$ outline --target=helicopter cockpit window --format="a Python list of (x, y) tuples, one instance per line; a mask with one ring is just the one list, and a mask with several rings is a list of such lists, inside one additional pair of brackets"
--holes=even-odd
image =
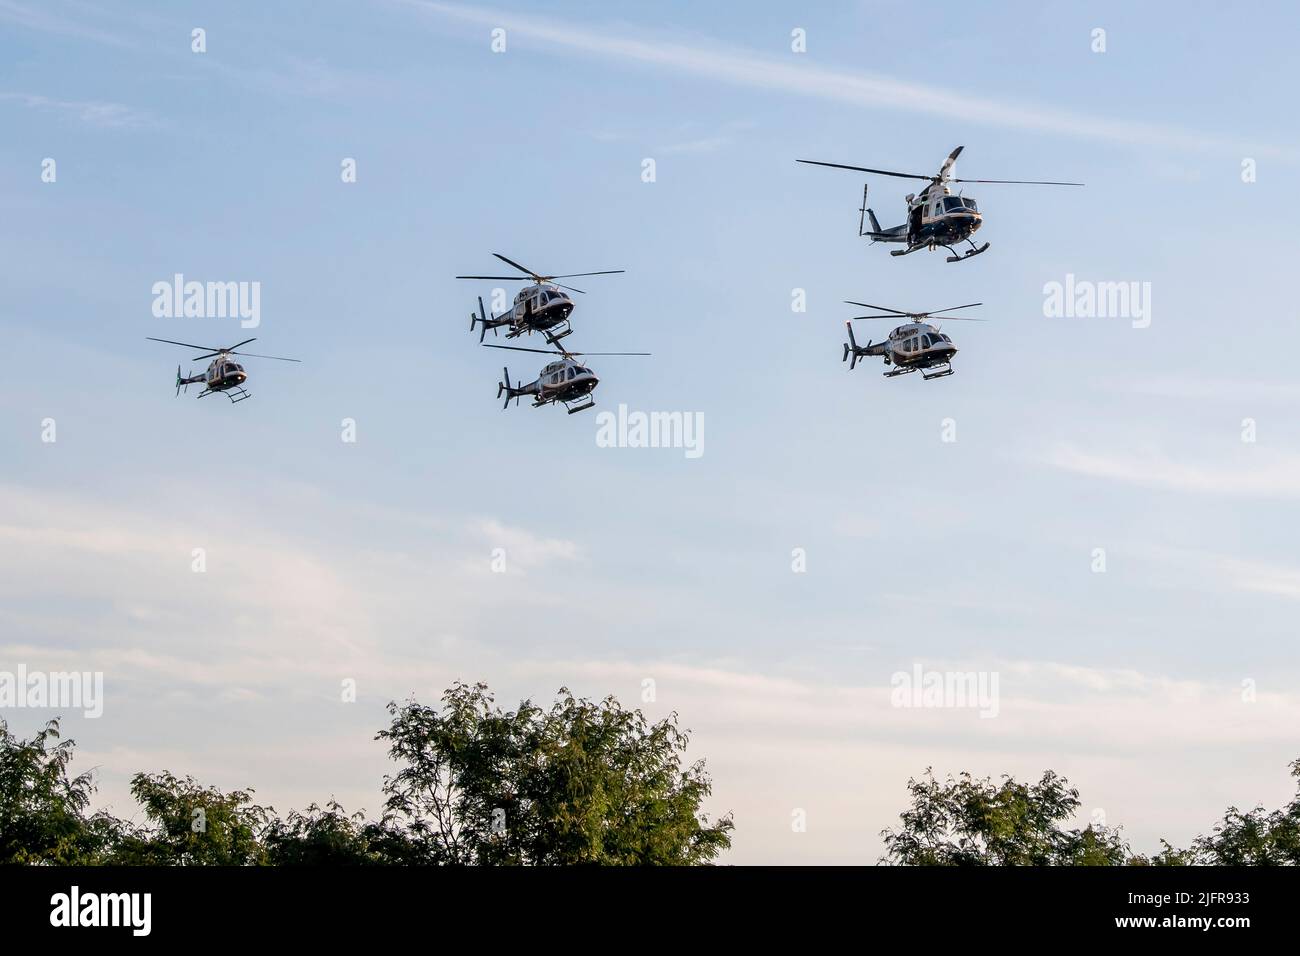
[(945, 197), (944, 202), (944, 207), (946, 211), (957, 210), (961, 210), (963, 207), (963, 200), (958, 197)]
[(972, 199), (963, 199), (963, 201), (965, 208), (973, 212), (977, 212), (978, 208), (976, 202)]
[(575, 376), (576, 373), (574, 368), (570, 367), (568, 370), (568, 374), (567, 376), (569, 380), (572, 380)]

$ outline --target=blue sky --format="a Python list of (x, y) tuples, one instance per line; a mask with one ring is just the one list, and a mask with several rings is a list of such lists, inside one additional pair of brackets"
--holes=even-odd
[[(1283, 800), (1300, 707), (1292, 621), (1300, 580), (1289, 528), (1300, 494), (1292, 240), (1278, 215), (1300, 154), (1293, 122), (1295, 9), (1263, 3), (1251, 15), (1209, 4), (943, 4), (933, 16), (901, 3), (699, 5), (348, 3), (0, 3), (3, 327), (0, 664), (104, 671), (105, 716), (68, 721), (107, 804), (124, 813), (131, 772), (165, 768), (229, 788), (251, 785), (281, 810), (330, 796), (377, 811), (385, 702), (411, 694), (430, 700), (453, 679), (486, 679), (507, 703), (568, 687), (641, 705), (642, 681), (655, 680), (654, 716), (677, 709), (716, 779), (711, 809), (738, 816), (733, 862), (871, 862), (903, 802), (905, 778), (922, 770), (1065, 774), (1142, 848), (1190, 838), (1227, 805)], [(513, 377), (532, 378), (544, 357), (478, 350), (466, 314), (493, 283), (456, 282), (455, 274), (496, 272), (494, 250), (545, 271), (628, 270), (583, 283), (571, 348), (655, 354), (599, 360), (598, 407), (702, 413), (705, 453), (596, 446), (596, 418), (493, 401), (504, 354)], [(959, 177), (1082, 180), (1086, 188), (979, 186), (989, 254), (954, 267), (925, 252), (898, 261), (856, 239), (859, 175), (795, 165), (796, 157), (930, 173), (960, 143)], [(953, 378), (882, 380), (880, 364), (840, 365), (845, 298), (923, 310), (982, 300), (985, 322), (946, 326), (960, 347)], [(256, 351), (303, 358), (302, 366), (249, 360), (251, 403), (171, 396), (177, 351), (145, 335), (219, 345), (257, 334)], [(890, 676), (914, 664), (1001, 675), (1000, 715), (890, 707)], [(234, 319), (154, 319), (151, 286), (179, 272), (192, 279), (262, 283), (262, 325), (245, 333)], [(1043, 286), (1066, 278), (1151, 283), (1151, 320), (1045, 317)], [(908, 182), (871, 178), (872, 204), (885, 224), (901, 222)], [(4, 719), (27, 731), (50, 713), (15, 710)], [(357, 703), (339, 702), (342, 679), (358, 681)], [(207, 53), (191, 53), (192, 28), (206, 29)], [(345, 157), (357, 160), (358, 182), (339, 181)], [(509, 571), (490, 571), (492, 549), (505, 548)], [(791, 573), (792, 549), (806, 550), (807, 573)], [(790, 51), (792, 29), (806, 30), (807, 53)], [(791, 312), (792, 289), (807, 290), (807, 312)], [(489, 49), (495, 26), (507, 29), (504, 54)], [(357, 442), (340, 441), (342, 419), (356, 420)], [(792, 810), (807, 811), (807, 832), (791, 832)], [(57, 182), (41, 182), (43, 159), (57, 161)]]

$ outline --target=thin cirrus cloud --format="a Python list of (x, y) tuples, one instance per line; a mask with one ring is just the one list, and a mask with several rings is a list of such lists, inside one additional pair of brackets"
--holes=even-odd
[(1294, 160), (1297, 154), (1291, 147), (1226, 140), (1191, 130), (1157, 124), (1091, 115), (1023, 102), (1000, 101), (987, 96), (955, 93), (945, 89), (854, 71), (796, 63), (735, 48), (649, 41), (587, 29), (570, 22), (536, 18), (511, 12), (426, 0), (396, 0), (399, 4), (443, 18), (505, 29), (544, 45), (602, 59), (637, 62), (686, 75), (703, 77), (734, 85), (812, 97), (865, 108), (925, 113), (982, 125), (1053, 133), (1071, 138), (1191, 150), (1215, 149), (1237, 151), (1249, 148), (1253, 153)]
[(10, 92), (0, 92), (0, 103), (14, 104), (30, 109), (51, 112), (75, 119), (88, 126), (107, 129), (139, 128), (154, 125), (154, 121), (149, 114), (120, 103), (80, 100), (63, 100), (37, 94)]
[(1266, 455), (1249, 446), (1243, 446), (1250, 456), (1237, 463), (1223, 464), (1173, 458), (1157, 452), (1089, 452), (1066, 442), (1056, 446), (1043, 456), (1043, 462), (1060, 470), (1079, 475), (1150, 487), (1184, 492), (1238, 497), (1289, 498), (1300, 497), (1300, 458), (1293, 455)]
[(68, 11), (69, 16), (63, 16), (48, 3), (38, 4), (22, 3), (15, 0), (0, 0), (0, 21), (35, 31), (75, 39), (80, 39), (125, 48), (133, 47), (133, 42), (120, 34), (87, 24), (87, 13), (98, 14), (96, 9), (82, 4)]

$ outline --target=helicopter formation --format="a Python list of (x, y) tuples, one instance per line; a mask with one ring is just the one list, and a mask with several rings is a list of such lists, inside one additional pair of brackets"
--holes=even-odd
[[(858, 234), (871, 242), (904, 243), (904, 248), (890, 251), (892, 257), (904, 256), (920, 250), (948, 249), (947, 263), (960, 262), (988, 251), (989, 242), (977, 246), (971, 237), (983, 224), (983, 217), (975, 200), (962, 194), (953, 195), (949, 183), (1010, 184), (1083, 186), (1074, 182), (976, 179), (958, 178), (952, 175), (964, 146), (957, 146), (943, 162), (937, 174), (929, 175), (803, 159), (798, 163), (925, 181), (929, 184), (918, 193), (905, 196), (908, 212), (906, 223), (882, 229), (874, 211), (867, 204), (869, 184), (864, 184)], [(849, 340), (844, 346), (842, 362), (852, 357), (849, 369), (854, 369), (860, 358), (881, 357), (888, 369), (883, 376), (892, 378), (920, 370), (925, 381), (955, 374), (950, 361), (958, 350), (949, 336), (925, 320), (933, 316), (982, 305), (975, 303), (929, 312), (908, 312), (846, 300), (846, 304), (872, 309), (884, 314), (856, 316), (846, 322)], [(852, 320), (881, 318), (911, 320), (893, 329), (883, 342), (859, 346), (853, 333)], [(984, 321), (973, 317), (949, 315), (946, 320)], [(970, 247), (960, 254), (953, 246), (966, 242)], [(865, 218), (870, 217), (871, 229), (865, 230)]]
[[(454, 278), (476, 280), (521, 281), (527, 283), (516, 295), (511, 309), (498, 315), (486, 312), (482, 297), (478, 298), (479, 311), (471, 314), (471, 332), (481, 324), (479, 344), (484, 347), (562, 356), (543, 367), (534, 381), (526, 384), (520, 380), (512, 386), (508, 367), (503, 369), (503, 381), (498, 383), (497, 397), (505, 396), (503, 409), (527, 395), (533, 397), (532, 408), (561, 403), (571, 415), (595, 406), (593, 394), (600, 380), (589, 366), (578, 359), (590, 356), (647, 356), (647, 352), (572, 352), (560, 345), (560, 340), (574, 332), (569, 319), (576, 305), (567, 292), (585, 294), (583, 290), (559, 283), (554, 280), (622, 273), (626, 270), (604, 270), (572, 274), (542, 275), (498, 253), (492, 253), (496, 258), (519, 270), (520, 275), (508, 276), (466, 275)], [(485, 343), (484, 339), (489, 328), (496, 336), (499, 327), (508, 327), (506, 339), (540, 333), (552, 349), (543, 349)]]
[[(570, 319), (576, 304), (570, 293), (585, 294), (583, 290), (556, 280), (622, 274), (622, 269), (562, 274), (541, 274), (501, 254), (492, 255), (518, 272), (513, 275), (460, 275), (456, 279), (524, 282), (510, 309), (498, 314), (487, 310), (480, 295), (477, 313), (471, 313), (470, 331), (479, 330), (479, 346), (561, 356), (545, 365), (532, 382), (512, 381), (506, 367), (496, 395), (505, 399), (503, 409), (529, 395), (534, 408), (552, 404), (564, 405), (570, 415), (594, 407), (598, 377), (582, 359), (592, 356), (648, 356), (647, 352), (571, 352), (560, 343), (574, 331)], [(949, 264), (984, 254), (991, 244), (976, 245), (971, 236), (983, 226), (983, 216), (973, 198), (953, 194), (949, 184), (1010, 184), (1082, 186), (1073, 182), (957, 178), (952, 174), (964, 147), (958, 145), (943, 162), (937, 174), (929, 175), (803, 159), (799, 163), (928, 182), (919, 193), (906, 195), (907, 222), (884, 229), (867, 203), (869, 184), (864, 185), (858, 235), (875, 242), (904, 244), (890, 256), (905, 256), (922, 249), (947, 248)], [(912, 312), (847, 300), (848, 304), (874, 310), (875, 314), (855, 316), (846, 322), (849, 342), (844, 343), (842, 359), (852, 369), (864, 358), (881, 357), (889, 378), (920, 371), (925, 381), (954, 374), (952, 359), (959, 350), (950, 337), (929, 320), (985, 321), (974, 317), (947, 314), (982, 305), (974, 303), (927, 312)], [(205, 373), (182, 376), (178, 364), (175, 382), (177, 395), (191, 384), (203, 385), (199, 397), (224, 393), (233, 404), (251, 397), (244, 386), (248, 374), (235, 356), (297, 362), (301, 360), (237, 351), (255, 338), (222, 348), (147, 337), (151, 340), (202, 351), (192, 361), (212, 359)], [(853, 320), (901, 320), (883, 341), (859, 345), (853, 331)], [(488, 330), (496, 337), (503, 327), (509, 340), (540, 333), (550, 348), (544, 349), (484, 342)], [(960, 253), (953, 247), (964, 241), (970, 248)], [(872, 229), (864, 229), (867, 216)]]

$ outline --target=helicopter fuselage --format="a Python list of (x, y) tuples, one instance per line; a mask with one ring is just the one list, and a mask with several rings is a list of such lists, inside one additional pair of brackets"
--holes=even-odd
[(201, 375), (180, 379), (181, 384), (204, 384), (207, 390), (215, 392), (223, 391), (240, 387), (246, 380), (247, 374), (241, 365), (229, 359), (219, 358), (210, 363), (206, 371)]
[(909, 215), (907, 225), (908, 245), (935, 245), (946, 246), (968, 240), (982, 225), (982, 217), (974, 200), (959, 196), (953, 196), (948, 188), (930, 185), (918, 196), (908, 196)]
[(598, 385), (599, 380), (590, 369), (570, 359), (565, 359), (547, 365), (533, 384), (537, 387), (535, 403), (540, 404), (555, 401), (567, 403), (579, 400), (589, 395)]
[(891, 331), (883, 352), (885, 363), (906, 368), (929, 368), (933, 366), (948, 364), (958, 350), (949, 337), (928, 323), (912, 323), (897, 328)]
[[(542, 369), (537, 379), (530, 383), (510, 386), (508, 369), (504, 371), (506, 380), (499, 384), (498, 397), (505, 393), (507, 407), (511, 399), (526, 395), (533, 396), (533, 408), (557, 402), (566, 406), (571, 414), (591, 407), (595, 403), (589, 397), (600, 381), (590, 369), (571, 358), (567, 357), (559, 361), (551, 362)], [(586, 404), (573, 405), (586, 400)]]
[(569, 296), (557, 288), (547, 285), (534, 285), (521, 290), (516, 296), (511, 315), (512, 326), (521, 330), (533, 329), (538, 330), (549, 329), (566, 321), (573, 310), (574, 304)]

